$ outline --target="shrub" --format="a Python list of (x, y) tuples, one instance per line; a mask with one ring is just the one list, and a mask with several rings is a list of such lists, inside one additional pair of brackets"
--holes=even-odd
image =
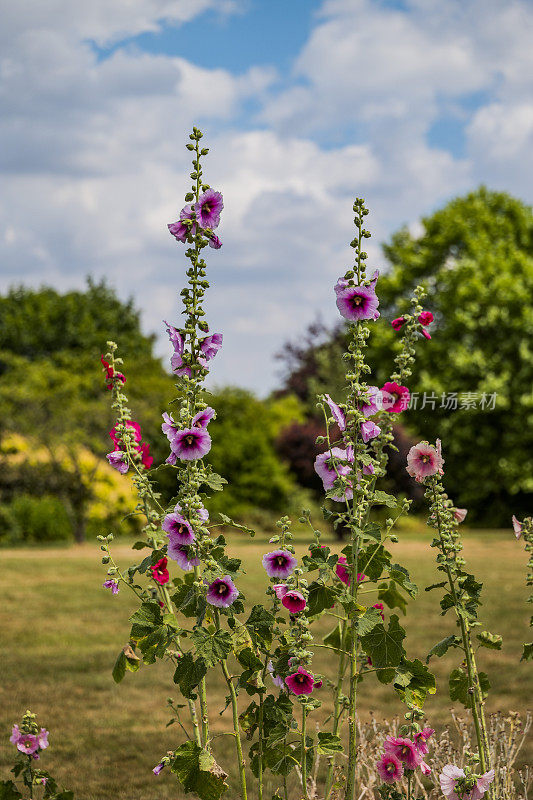
[(70, 541), (73, 537), (73, 527), (66, 510), (60, 500), (53, 496), (49, 495), (37, 498), (24, 494), (14, 499), (10, 506), (9, 511), (13, 518), (14, 530), (19, 530), (20, 534), (19, 539), (29, 543), (43, 543), (59, 541)]

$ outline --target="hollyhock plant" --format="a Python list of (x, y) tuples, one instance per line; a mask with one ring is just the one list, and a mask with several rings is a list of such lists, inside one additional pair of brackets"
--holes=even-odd
[(513, 515), (512, 518), (512, 523), (514, 532), (517, 540), (521, 537), (522, 533), (522, 529), (523, 527), (521, 522), (517, 519), (515, 515)]
[(208, 586), (206, 598), (208, 603), (219, 608), (229, 608), (240, 594), (229, 575), (226, 576), (216, 579)]
[(113, 386), (113, 381), (117, 380), (124, 384), (126, 382), (126, 378), (122, 373), (115, 371), (113, 367), (105, 360), (103, 354), (100, 359), (106, 374), (107, 386), (108, 390), (112, 390)]
[(391, 784), (397, 782), (403, 777), (404, 771), (401, 761), (391, 752), (385, 752), (382, 756), (377, 764), (377, 771), (382, 780), (386, 783)]
[(418, 322), (423, 326), (427, 326), (433, 322), (434, 318), (433, 314), (431, 312), (427, 311), (423, 311), (418, 317)]
[(378, 319), (380, 315), (378, 310), (379, 302), (375, 289), (379, 274), (376, 269), (368, 285), (346, 285), (345, 279), (340, 279), (335, 287), (337, 309), (346, 320), (353, 322), (363, 320), (374, 320)]
[(403, 737), (388, 737), (384, 743), (384, 749), (386, 753), (392, 753), (396, 758), (402, 762), (405, 768), (413, 770), (419, 765), (422, 760), (422, 756), (418, 750), (414, 742), (407, 738)]
[(291, 614), (296, 614), (304, 610), (307, 604), (303, 594), (297, 590), (290, 590), (285, 593), (282, 599), (282, 605), (289, 610)]
[[(49, 733), (46, 728), (37, 726), (36, 715), (30, 711), (26, 711), (20, 724), (13, 725), (10, 741), (14, 746), (14, 764), (11, 770), (13, 780), (0, 781), (0, 796), (6, 800), (21, 800), (27, 798), (43, 797), (52, 800), (69, 800), (73, 799), (73, 793), (61, 790), (51, 774), (40, 767), (42, 753), (49, 747)], [(44, 786), (44, 795), (41, 791)]]
[(409, 450), (407, 458), (407, 472), (419, 482), (432, 475), (443, 474), (443, 466), (444, 462), (439, 450), (439, 446), (435, 447), (427, 442), (420, 442)]
[(213, 419), (215, 415), (214, 408), (208, 407), (203, 410), (198, 412), (193, 418), (191, 423), (191, 427), (206, 428), (211, 419)]
[(314, 468), (316, 472), (323, 481), (325, 488), (331, 488), (336, 478), (340, 475), (348, 475), (351, 470), (349, 466), (338, 462), (348, 460), (348, 452), (338, 447), (334, 447), (328, 451), (317, 456), (314, 463)]
[(403, 317), (394, 318), (396, 319), (392, 320), (391, 325), (395, 331), (399, 331), (405, 325), (406, 321), (405, 317), (401, 316)]
[(460, 523), (464, 521), (467, 515), (468, 511), (466, 508), (456, 508), (454, 511), (454, 516), (456, 520)]
[(168, 561), (166, 557), (163, 557), (156, 562), (150, 569), (154, 580), (161, 585), (168, 583), (170, 578), (169, 573), (167, 567)]
[(128, 472), (129, 466), (126, 455), (123, 451), (119, 450), (108, 453), (106, 457), (110, 465), (120, 473), (125, 474)]
[(289, 590), (289, 587), (285, 584), (273, 584), (272, 588), (276, 596), (280, 600), (282, 600)]
[(370, 420), (361, 423), (360, 429), (362, 441), (366, 443), (380, 435), (381, 431), (380, 427)]
[(264, 555), (262, 561), (263, 566), (267, 574), (271, 578), (288, 578), (297, 565), (297, 560), (293, 554), (285, 550), (279, 549)]
[(169, 540), (178, 545), (191, 545), (195, 540), (195, 535), (191, 525), (178, 511), (174, 510), (175, 511), (165, 516), (161, 524), (162, 530), (166, 532)]
[(219, 333), (216, 333), (204, 338), (201, 343), (200, 348), (207, 361), (212, 360), (216, 355), (222, 346), (223, 339), (223, 335)]
[(363, 402), (361, 406), (361, 413), (366, 417), (373, 416), (382, 410), (383, 406), (383, 396), (381, 390), (376, 386), (370, 385), (366, 389)]
[(340, 407), (332, 400), (329, 394), (326, 394), (325, 397), (333, 417), (335, 420), (341, 432), (346, 429), (346, 418), (344, 413)]
[(466, 771), (454, 765), (448, 764), (443, 769), (439, 777), (440, 786), (445, 797), (449, 800), (480, 800), (488, 790), (495, 777), (495, 773), (493, 769), (489, 770), (484, 774), (478, 776), (464, 773)]
[[(172, 236), (178, 241), (185, 243), (190, 235), (193, 236), (197, 233), (197, 225), (194, 221), (196, 218), (196, 210), (190, 205), (186, 205), (181, 211), (179, 221), (167, 225), (168, 229)], [(188, 225), (186, 221), (191, 221), (191, 224)]]
[(176, 434), (171, 443), (172, 452), (176, 457), (182, 461), (194, 461), (202, 458), (211, 450), (211, 437), (205, 428), (194, 427), (176, 431)]
[(105, 580), (103, 584), (102, 583), (103, 588), (110, 589), (113, 595), (114, 595), (118, 594), (119, 590), (119, 585), (118, 583), (115, 579), (109, 578)]
[(271, 659), (267, 664), (267, 668), (269, 673), (275, 686), (279, 688), (284, 688), (285, 684), (283, 678), (275, 673), (274, 666)]
[(431, 728), (425, 728), (421, 731), (415, 732), (413, 739), (417, 750), (421, 755), (425, 755), (429, 752), (429, 748), (426, 742), (435, 734), (435, 730)]
[[(340, 556), (337, 561), (335, 569), (335, 572), (337, 576), (345, 585), (350, 586), (351, 582), (351, 576), (350, 571), (347, 566), (347, 561), (346, 556)], [(366, 576), (364, 573), (357, 573), (357, 582), (360, 583), (365, 580)]]
[(188, 572), (201, 564), (200, 559), (194, 555), (190, 547), (177, 543), (169, 534), (169, 542), (167, 552), (169, 557), (176, 562), (183, 571)]
[(296, 695), (309, 695), (312, 693), (314, 686), (314, 677), (302, 667), (300, 665), (296, 671), (285, 678), (285, 683), (291, 692)]
[(408, 407), (410, 396), (408, 388), (400, 385), (394, 381), (386, 382), (382, 388), (383, 404), (383, 408), (389, 413), (399, 413), (403, 411)]
[(215, 229), (219, 225), (221, 212), (224, 206), (221, 192), (208, 189), (200, 197), (194, 208), (198, 220), (203, 228)]

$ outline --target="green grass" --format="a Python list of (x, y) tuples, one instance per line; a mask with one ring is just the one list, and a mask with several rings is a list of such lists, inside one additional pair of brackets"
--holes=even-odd
[[(2, 631), (0, 703), (2, 710), (0, 728), (2, 777), (6, 777), (13, 751), (8, 739), (11, 725), (30, 707), (51, 732), (49, 749), (43, 759), (43, 767), (49, 768), (81, 800), (164, 800), (182, 797), (174, 779), (164, 772), (158, 779), (150, 771), (161, 755), (181, 741), (177, 727), (167, 728), (166, 697), (177, 695), (166, 663), (143, 668), (135, 675), (128, 673), (123, 683), (116, 686), (110, 675), (116, 655), (128, 639), (127, 617), (136, 604), (124, 589), (115, 598), (100, 587), (105, 576), (96, 544), (62, 549), (2, 551), (0, 627)], [(524, 553), (510, 532), (467, 532), (464, 552), (475, 575), (484, 582), (482, 618), (484, 628), (504, 635), (503, 652), (479, 651), (480, 667), (488, 672), (493, 686), (487, 710), (526, 710), (531, 696), (531, 665), (520, 664), (521, 642), (528, 637)], [(453, 631), (453, 618), (438, 615), (439, 590), (428, 594), (422, 591), (405, 618), (408, 656), (423, 658), (432, 645)], [(396, 548), (397, 558), (409, 568), (415, 581), (421, 588), (435, 581), (434, 552), (429, 546), (430, 533), (403, 535)], [(236, 537), (230, 540), (230, 552), (242, 558), (247, 572), (238, 582), (250, 601), (260, 602), (266, 579), (259, 560), (266, 549), (266, 536), (249, 542)], [(453, 655), (432, 663), (438, 678), (438, 693), (427, 702), (426, 712), (434, 728), (446, 724), (450, 705), (445, 681), (458, 656)], [(403, 712), (392, 690), (370, 678), (362, 684), (360, 708), (365, 713), (373, 709), (379, 717)], [(212, 730), (222, 731), (230, 727), (229, 713), (218, 715), (224, 704), (225, 686), (217, 676), (212, 678), (209, 689)], [(217, 738), (218, 761), (230, 773), (232, 786), (226, 797), (230, 800), (237, 796), (234, 780), (235, 760), (231, 737)], [(327, 673), (331, 660), (325, 650), (318, 650), (314, 664), (317, 672)], [(113, 551), (122, 565), (130, 564), (130, 547), (120, 542)], [(327, 689), (321, 690), (325, 713), (332, 707)], [(322, 632), (333, 626), (325, 620)]]

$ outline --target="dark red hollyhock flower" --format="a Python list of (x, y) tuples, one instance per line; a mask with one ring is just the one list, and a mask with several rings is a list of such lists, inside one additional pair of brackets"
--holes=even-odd
[(168, 583), (169, 579), (169, 573), (167, 567), (168, 560), (165, 556), (158, 561), (151, 568), (152, 576), (155, 581), (162, 585)]
[(402, 328), (406, 321), (404, 317), (398, 317), (391, 322), (391, 325), (395, 331), (399, 331)]
[(113, 378), (120, 380), (124, 384), (126, 380), (125, 376), (119, 372), (115, 372), (108, 362), (104, 358), (102, 354), (101, 360), (104, 370), (106, 374), (106, 383), (107, 389), (111, 390), (113, 387)]

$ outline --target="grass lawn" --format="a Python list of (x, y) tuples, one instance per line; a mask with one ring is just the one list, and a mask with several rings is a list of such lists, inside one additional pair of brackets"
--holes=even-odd
[[(73, 789), (77, 800), (176, 800), (182, 796), (174, 779), (164, 772), (157, 779), (150, 771), (161, 755), (181, 741), (179, 728), (164, 729), (167, 720), (166, 697), (177, 695), (166, 663), (143, 668), (135, 675), (128, 673), (120, 686), (113, 683), (110, 670), (129, 633), (127, 618), (136, 605), (124, 589), (115, 597), (100, 587), (105, 576), (96, 543), (64, 549), (20, 550), (2, 551), (0, 627), (2, 632), (0, 706), (1, 776), (6, 779), (13, 749), (8, 740), (11, 726), (30, 707), (51, 732), (51, 747), (43, 759), (43, 767), (50, 769), (64, 786)], [(465, 532), (465, 555), (476, 576), (485, 583), (482, 616), (484, 628), (504, 636), (504, 650), (498, 654), (484, 649), (479, 652), (480, 667), (488, 672), (493, 686), (487, 709), (525, 711), (531, 704), (531, 664), (519, 664), (522, 641), (529, 636), (525, 581), (526, 561), (522, 546), (515, 541), (511, 531)], [(408, 656), (423, 658), (432, 645), (453, 631), (453, 616), (439, 617), (439, 589), (429, 594), (422, 591), (405, 618)], [(397, 558), (410, 569), (413, 579), (421, 588), (435, 581), (434, 552), (428, 545), (431, 533), (412, 535), (403, 534), (396, 548)], [(260, 562), (268, 536), (248, 541), (230, 537), (230, 553), (242, 558), (247, 572), (239, 582), (249, 599), (260, 603), (266, 576)], [(361, 687), (361, 710), (386, 717), (403, 711), (391, 689), (368, 678)], [(430, 724), (437, 728), (447, 722), (449, 703), (445, 677), (458, 658), (453, 654), (433, 664), (438, 680), (438, 693), (427, 702), (426, 710)], [(217, 676), (210, 684), (212, 730), (230, 729), (230, 713), (219, 716), (227, 688)], [(234, 777), (235, 759), (231, 737), (217, 738), (219, 763)], [(131, 562), (129, 545), (117, 543), (112, 552), (124, 567)], [(315, 662), (316, 672), (328, 672), (328, 651), (318, 650)], [(328, 690), (323, 689), (324, 712), (331, 708)], [(237, 796), (233, 781), (227, 800)], [(533, 749), (530, 741), (527, 755), (530, 762)], [(324, 622), (324, 632), (334, 625)]]

